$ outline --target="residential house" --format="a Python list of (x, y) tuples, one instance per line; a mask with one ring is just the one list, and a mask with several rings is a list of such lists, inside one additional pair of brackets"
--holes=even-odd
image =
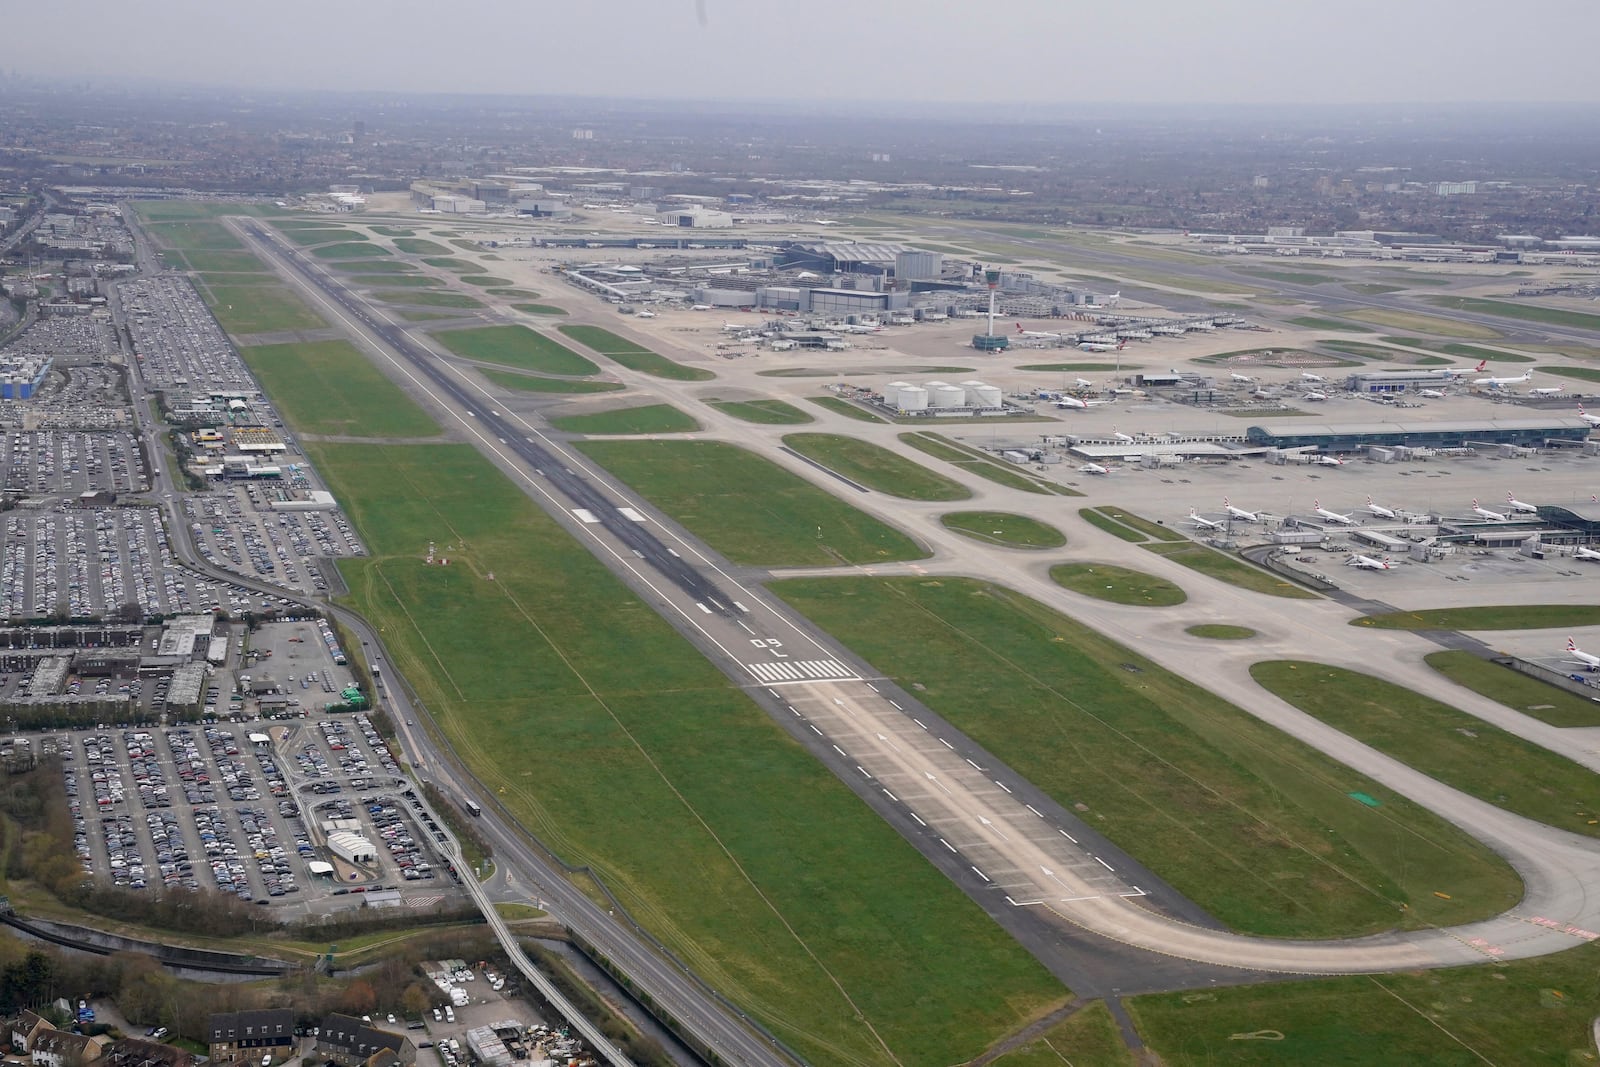
[(359, 1019), (336, 1013), (328, 1016), (321, 1025), (316, 1044), (316, 1053), (343, 1067), (413, 1067), (416, 1060), (416, 1047), (405, 1035), (378, 1029)]
[(291, 1052), (295, 1046), (294, 1017), (292, 1011), (281, 1009), (266, 1009), (212, 1014), (208, 1020), (209, 1058), (214, 1065), (259, 1058), (265, 1054), (276, 1059)]

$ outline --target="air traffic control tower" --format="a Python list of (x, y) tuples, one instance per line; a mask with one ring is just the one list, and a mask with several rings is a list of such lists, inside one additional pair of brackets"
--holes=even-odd
[(996, 294), (1000, 278), (1000, 270), (990, 269), (984, 272), (989, 291), (989, 303), (987, 321), (987, 332), (972, 337), (972, 348), (985, 352), (997, 352), (1005, 350), (1009, 343), (1009, 338), (1004, 334), (996, 335), (995, 330)]

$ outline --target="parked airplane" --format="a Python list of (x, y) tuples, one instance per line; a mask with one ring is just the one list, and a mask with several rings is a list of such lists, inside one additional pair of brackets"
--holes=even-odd
[(1078, 344), (1080, 350), (1088, 352), (1108, 352), (1119, 351), (1125, 348), (1126, 341), (1120, 341), (1115, 344), (1104, 342), (1095, 342), (1085, 341)]
[(1313, 401), (1317, 402), (1329, 400), (1328, 394), (1319, 390), (1313, 390), (1304, 394), (1302, 399), (1306, 401)]
[(844, 324), (837, 327), (841, 331), (854, 334), (871, 334), (881, 332), (884, 326), (877, 324), (867, 325), (855, 324)]
[(1575, 658), (1563, 661), (1564, 662), (1583, 666), (1587, 671), (1600, 671), (1600, 656), (1595, 655), (1584, 652), (1577, 647), (1570, 636), (1565, 650)]
[(1111, 468), (1095, 463), (1092, 462), (1081, 465), (1077, 469), (1079, 473), (1095, 475), (1106, 475), (1111, 472)]
[(1344, 565), (1357, 567), (1362, 569), (1385, 570), (1391, 569), (1390, 561), (1387, 557), (1381, 560), (1354, 552)]
[(1063, 395), (1056, 402), (1055, 406), (1059, 409), (1083, 410), (1095, 406), (1101, 406), (1111, 402), (1107, 400), (1083, 400), (1073, 396)]
[(1017, 336), (1029, 338), (1052, 340), (1062, 340), (1062, 334), (1050, 332), (1030, 331), (1026, 330), (1020, 322), (1016, 324)]
[(1313, 462), (1318, 465), (1329, 466), (1341, 466), (1345, 464), (1345, 461), (1335, 456), (1324, 454), (1318, 454), (1313, 458)]
[(1579, 402), (1577, 410), (1578, 417), (1582, 419), (1592, 427), (1600, 426), (1600, 415), (1591, 415), (1586, 412), (1581, 402)]
[(1309, 382), (1321, 384), (1329, 382), (1326, 377), (1310, 372), (1302, 371), (1301, 378)]
[(1443, 399), (1446, 395), (1443, 391), (1434, 389), (1423, 389), (1418, 391), (1418, 396), (1430, 399)]
[(1506, 495), (1507, 502), (1512, 512), (1536, 514), (1538, 510), (1536, 506), (1517, 500), (1509, 491)]
[(1473, 385), (1486, 386), (1490, 388), (1499, 388), (1510, 385), (1531, 381), (1532, 373), (1531, 368), (1520, 376), (1510, 377), (1488, 377), (1475, 379)]
[(1260, 512), (1252, 512), (1233, 506), (1226, 496), (1223, 501), (1224, 507), (1229, 518), (1251, 523), (1263, 521)]
[(1222, 527), (1224, 523), (1218, 521), (1207, 519), (1201, 516), (1191, 507), (1189, 514), (1189, 523), (1203, 529), (1218, 529)]
[(1478, 500), (1474, 499), (1472, 502), (1471, 511), (1479, 517), (1495, 521), (1508, 521), (1509, 516), (1505, 514), (1495, 512), (1481, 507)]
[(713, 306), (706, 304), (695, 304), (691, 306), (691, 310), (696, 311), (708, 311), (713, 310)]
[(1367, 510), (1376, 516), (1387, 519), (1394, 520), (1398, 520), (1399, 516), (1395, 510), (1375, 504), (1372, 497), (1368, 496), (1367, 501)]
[(723, 332), (736, 333), (748, 332), (751, 328), (745, 325), (724, 322), (721, 328)]
[(1581, 560), (1596, 561), (1600, 561), (1600, 552), (1585, 546), (1579, 546), (1574, 549), (1573, 558)]
[(1459, 368), (1448, 368), (1443, 372), (1452, 378), (1471, 373), (1481, 373), (1486, 370), (1488, 360), (1484, 359), (1479, 362), (1475, 367), (1470, 370)]
[(1350, 515), (1344, 515), (1322, 508), (1319, 500), (1314, 500), (1314, 513), (1326, 521), (1341, 525), (1352, 526), (1360, 524)]
[(1229, 375), (1232, 381), (1240, 383), (1256, 383), (1255, 377), (1234, 372)]
[(1564, 385), (1557, 385), (1555, 386), (1530, 389), (1527, 393), (1531, 396), (1552, 396), (1564, 392)]
[(1114, 426), (1109, 435), (1115, 440), (1121, 443), (1133, 443), (1135, 439), (1131, 436), (1120, 432)]
[(1081, 378), (1075, 378), (1074, 383), (1078, 388), (1085, 389), (1093, 388), (1094, 384), (1092, 381)]
[(654, 312), (647, 310), (641, 310), (637, 312), (637, 317), (643, 319), (652, 319), (656, 316)]

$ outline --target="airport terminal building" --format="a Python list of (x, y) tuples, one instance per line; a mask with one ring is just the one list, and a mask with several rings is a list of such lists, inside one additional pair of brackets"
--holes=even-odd
[(1580, 417), (1559, 417), (1465, 421), (1323, 424), (1294, 421), (1251, 426), (1246, 432), (1247, 445), (1284, 449), (1314, 447), (1326, 452), (1359, 452), (1371, 447), (1452, 448), (1507, 445), (1540, 449), (1554, 443), (1577, 445), (1587, 440), (1593, 428)]

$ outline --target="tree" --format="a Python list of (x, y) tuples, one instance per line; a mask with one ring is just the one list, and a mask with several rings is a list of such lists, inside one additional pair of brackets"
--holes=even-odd
[(337, 1010), (349, 1015), (358, 1016), (369, 1014), (377, 1007), (377, 997), (372, 985), (364, 979), (356, 979), (349, 984), (337, 1001)]

